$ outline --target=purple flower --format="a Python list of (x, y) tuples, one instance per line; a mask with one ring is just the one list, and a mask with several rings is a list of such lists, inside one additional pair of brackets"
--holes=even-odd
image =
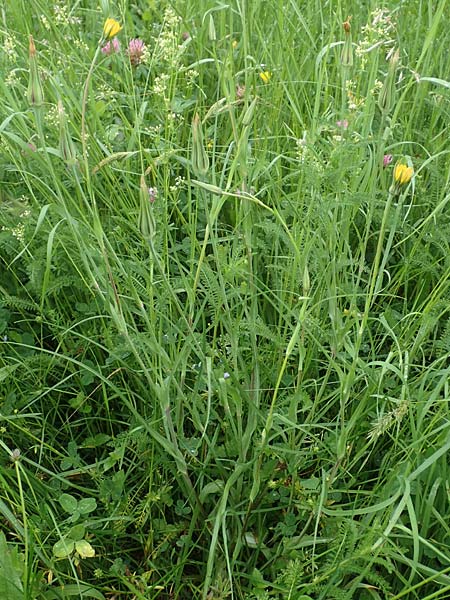
[(338, 127), (343, 129), (344, 130), (348, 129), (349, 123), (347, 119), (342, 119), (344, 120), (338, 120), (336, 124), (337, 126)]
[(137, 66), (142, 62), (143, 56), (146, 48), (145, 44), (141, 39), (136, 38), (130, 40), (128, 46), (128, 50), (127, 50), (132, 66)]
[(244, 85), (242, 85), (238, 84), (236, 87), (236, 95), (238, 99), (242, 99), (244, 98), (246, 89)]
[(393, 158), (393, 156), (389, 154), (385, 154), (383, 158), (383, 167), (385, 168), (392, 162)]
[(109, 56), (114, 53), (117, 53), (120, 49), (120, 43), (118, 39), (117, 38), (113, 38), (113, 39), (109, 41), (101, 48), (101, 52), (107, 56)]
[(158, 191), (157, 188), (151, 187), (149, 187), (148, 190), (149, 199), (150, 203), (156, 202), (155, 201), (158, 195)]
[(226, 379), (230, 378), (230, 373), (226, 372), (223, 374), (223, 378)]

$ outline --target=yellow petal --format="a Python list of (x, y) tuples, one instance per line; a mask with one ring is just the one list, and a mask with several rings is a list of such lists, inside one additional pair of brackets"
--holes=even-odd
[(104, 36), (108, 38), (111, 38), (115, 36), (119, 33), (122, 28), (122, 27), (119, 22), (112, 18), (108, 18), (105, 22), (103, 30)]
[(413, 175), (413, 168), (411, 167), (409, 167), (405, 169), (404, 175), (406, 180), (405, 183), (408, 183), (411, 179)]
[(413, 167), (408, 167), (404, 164), (397, 164), (394, 169), (394, 181), (401, 185), (406, 185), (411, 179), (413, 175)]
[(259, 74), (259, 76), (263, 82), (265, 84), (266, 84), (270, 81), (272, 74), (272, 73), (268, 71), (264, 71)]

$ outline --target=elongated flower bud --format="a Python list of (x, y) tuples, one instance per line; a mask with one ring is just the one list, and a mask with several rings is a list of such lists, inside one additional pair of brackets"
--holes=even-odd
[(153, 240), (156, 233), (156, 224), (153, 211), (153, 204), (156, 194), (150, 195), (148, 187), (144, 176), (142, 174), (140, 184), (140, 202), (138, 220), (138, 226), (144, 238), (149, 241)]
[(216, 33), (215, 25), (213, 16), (210, 12), (209, 17), (208, 32), (209, 40), (212, 41), (216, 41), (217, 38)]
[(389, 61), (388, 71), (378, 98), (378, 104), (381, 111), (388, 113), (392, 108), (395, 102), (395, 80), (396, 72), (399, 60), (399, 50), (397, 49), (395, 53), (391, 57)]
[(192, 150), (191, 161), (193, 170), (196, 175), (201, 176), (205, 175), (209, 167), (209, 159), (204, 146), (202, 126), (198, 114), (195, 114), (193, 119), (191, 128), (192, 130)]
[(242, 124), (245, 127), (250, 125), (252, 121), (255, 110), (258, 100), (258, 98), (254, 98), (246, 110), (243, 117)]
[(343, 28), (345, 33), (345, 39), (343, 49), (341, 55), (341, 63), (343, 67), (348, 68), (353, 67), (353, 49), (352, 40), (350, 20), (352, 18), (349, 16), (343, 24)]
[(68, 128), (66, 115), (61, 100), (59, 100), (58, 103), (59, 131), (60, 129), (59, 138), (59, 150), (62, 158), (68, 166), (75, 166), (77, 163), (77, 154), (76, 149)]
[(27, 99), (31, 106), (36, 107), (42, 106), (44, 99), (43, 90), (40, 75), (38, 69), (36, 48), (34, 42), (33, 36), (29, 35), (29, 81), (27, 95)]

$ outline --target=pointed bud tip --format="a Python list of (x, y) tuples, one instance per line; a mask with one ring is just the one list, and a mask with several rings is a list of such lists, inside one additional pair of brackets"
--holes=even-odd
[(30, 57), (34, 57), (36, 54), (36, 48), (34, 42), (33, 36), (30, 33), (29, 38), (29, 55)]

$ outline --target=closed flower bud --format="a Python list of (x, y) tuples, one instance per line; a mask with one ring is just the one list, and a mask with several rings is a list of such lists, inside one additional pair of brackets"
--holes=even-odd
[(341, 63), (343, 67), (348, 68), (353, 67), (353, 49), (351, 31), (351, 27), (350, 23), (351, 17), (349, 16), (343, 24), (343, 28), (345, 33), (345, 37), (344, 46), (341, 55)]
[(202, 126), (198, 114), (196, 114), (193, 119), (191, 128), (192, 130), (192, 151), (191, 160), (193, 171), (197, 176), (201, 176), (205, 175), (209, 167), (209, 159), (204, 146)]
[(68, 166), (73, 166), (77, 165), (77, 155), (76, 148), (68, 129), (67, 120), (62, 103), (61, 101), (58, 101), (58, 107), (59, 127), (60, 131), (59, 138), (59, 150), (62, 158)]
[(142, 174), (140, 185), (140, 202), (138, 220), (138, 226), (142, 235), (147, 241), (151, 242), (156, 234), (156, 224), (153, 209), (153, 204), (155, 197), (150, 197), (149, 188), (145, 180), (145, 176)]
[(242, 124), (245, 128), (251, 124), (255, 110), (258, 101), (259, 100), (255, 97), (247, 108), (245, 112), (243, 117)]
[(210, 41), (216, 41), (216, 32), (215, 25), (213, 17), (213, 16), (210, 12), (209, 17), (208, 35)]
[(32, 34), (29, 37), (29, 65), (30, 69), (29, 74), (29, 82), (27, 94), (27, 99), (31, 106), (36, 107), (42, 106), (44, 99), (43, 90), (37, 62), (36, 49)]
[(395, 102), (395, 77), (399, 59), (399, 51), (397, 49), (390, 58), (386, 77), (379, 95), (378, 104), (381, 111), (388, 113), (392, 108)]

